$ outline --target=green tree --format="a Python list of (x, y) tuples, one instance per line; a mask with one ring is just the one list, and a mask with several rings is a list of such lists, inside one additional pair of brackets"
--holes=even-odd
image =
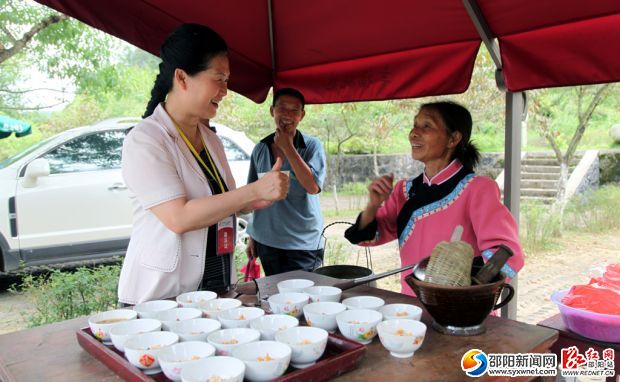
[(40, 109), (52, 106), (43, 103), (28, 106), (24, 105), (24, 96), (41, 89), (24, 87), (24, 78), (29, 78), (32, 71), (36, 70), (46, 74), (51, 78), (70, 80), (76, 83), (87, 73), (93, 72), (110, 63), (110, 52), (118, 45), (118, 41), (91, 27), (29, 0), (0, 0), (0, 73), (0, 110), (6, 111)]

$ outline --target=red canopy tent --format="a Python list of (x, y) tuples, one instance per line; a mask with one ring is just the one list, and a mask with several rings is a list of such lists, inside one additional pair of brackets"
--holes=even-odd
[[(469, 84), (475, 60), (481, 41), (485, 43), (496, 65), (498, 86), (506, 91), (506, 136), (504, 202), (518, 218), (519, 211), (521, 127), (525, 96), (522, 91), (529, 89), (620, 81), (620, 0), (382, 0), (224, 0), (117, 0), (97, 1), (69, 0), (36, 0), (42, 3), (155, 54), (168, 34), (181, 23), (190, 22), (208, 25), (220, 33), (228, 43), (232, 76), (229, 84), (231, 89), (257, 102), (264, 101), (271, 87), (296, 87), (304, 93), (309, 104), (406, 98), (465, 92)], [(516, 298), (503, 313), (515, 319)]]
[[(481, 38), (462, 0), (318, 0), (306, 1), (274, 0), (175, 0), (118, 0), (96, 1), (66, 0), (37, 0), (42, 3), (129, 42), (156, 55), (163, 40), (181, 22), (194, 22), (210, 26), (220, 33), (229, 44), (232, 76), (229, 88), (257, 102), (264, 101), (270, 87), (294, 86), (304, 93), (309, 103), (323, 103), (406, 98), (463, 92), (467, 89)], [(479, 0), (478, 5), (492, 36), (497, 38), (500, 47), (504, 81), (509, 92), (535, 88), (620, 81), (620, 2), (616, 0)]]

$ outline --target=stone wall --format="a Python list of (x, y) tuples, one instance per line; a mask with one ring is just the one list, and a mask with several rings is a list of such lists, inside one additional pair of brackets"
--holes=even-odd
[[(344, 155), (339, 157), (331, 154), (327, 159), (327, 174), (324, 189), (329, 190), (333, 187), (338, 163), (341, 169), (338, 185), (355, 182), (367, 183), (375, 177), (375, 164), (373, 155)], [(409, 178), (419, 175), (423, 169), (422, 163), (413, 160), (410, 155), (377, 155), (376, 159), (377, 163), (378, 174), (382, 175), (393, 172), (396, 179)], [(620, 183), (620, 149), (612, 149), (599, 151), (600, 177), (600, 184), (611, 183)], [(476, 171), (479, 174), (485, 175), (495, 179), (503, 169), (504, 163), (503, 153), (482, 153), (480, 162)]]
[(607, 150), (600, 150), (599, 153), (600, 175), (600, 184), (613, 183), (620, 183), (620, 149), (611, 149)]
[[(344, 155), (339, 157), (335, 155), (330, 155), (327, 159), (327, 174), (324, 186), (324, 189), (329, 190), (334, 186), (337, 166), (340, 166), (340, 177), (337, 183), (339, 185), (355, 182), (367, 183), (375, 177), (375, 159), (373, 155)], [(396, 179), (415, 177), (421, 173), (423, 169), (423, 164), (412, 159), (410, 155), (377, 155), (376, 160), (377, 174), (382, 175), (392, 172)], [(481, 155), (481, 159), (477, 169), (477, 173), (495, 178), (502, 171), (504, 163), (502, 153), (485, 153)]]

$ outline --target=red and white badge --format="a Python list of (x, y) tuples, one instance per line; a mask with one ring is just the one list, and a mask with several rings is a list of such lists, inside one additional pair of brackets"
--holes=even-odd
[(217, 227), (217, 255), (220, 256), (229, 254), (234, 252), (235, 236), (234, 228), (235, 222), (235, 216), (230, 216), (218, 222)]

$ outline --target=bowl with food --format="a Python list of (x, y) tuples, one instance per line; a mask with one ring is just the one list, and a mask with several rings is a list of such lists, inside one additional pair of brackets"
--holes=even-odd
[(254, 307), (240, 307), (221, 312), (218, 316), (218, 319), (221, 323), (224, 329), (241, 327), (248, 328), (251, 321), (266, 314), (265, 313), (264, 310)]
[(88, 319), (88, 323), (91, 331), (94, 336), (105, 344), (112, 344), (110, 334), (111, 328), (118, 324), (131, 320), (135, 320), (137, 317), (137, 312), (129, 309), (116, 309), (95, 314)]
[(154, 319), (144, 318), (146, 319), (137, 319), (123, 322), (113, 326), (110, 330), (110, 336), (112, 343), (118, 351), (124, 352), (124, 344), (128, 338), (135, 335), (144, 333), (160, 331), (162, 326), (161, 321)]
[(281, 293), (273, 295), (268, 298), (268, 302), (273, 314), (286, 314), (297, 318), (301, 317), (303, 307), (309, 302), (309, 295), (305, 293), (291, 292)]
[(161, 320), (163, 330), (170, 331), (171, 324), (178, 322), (202, 317), (202, 311), (198, 309), (194, 308), (176, 308), (160, 312), (155, 315), (155, 319)]
[(366, 309), (377, 310), (385, 304), (384, 300), (378, 297), (372, 296), (353, 296), (355, 297), (350, 297), (343, 300), (342, 303), (349, 309)]
[(258, 341), (260, 337), (260, 332), (257, 330), (249, 328), (233, 328), (231, 329), (223, 329), (212, 333), (207, 337), (207, 341), (216, 348), (216, 354), (219, 355), (230, 356), (233, 349), (240, 345), (252, 342)]
[(314, 282), (310, 280), (304, 279), (288, 279), (290, 280), (285, 280), (277, 283), (277, 288), (279, 293), (296, 292), (302, 292), (305, 288), (313, 286)]
[(175, 333), (164, 331), (152, 332), (135, 335), (129, 338), (124, 344), (125, 352), (125, 356), (131, 364), (142, 370), (145, 374), (150, 375), (161, 372), (161, 368), (158, 359), (159, 352), (165, 348), (178, 342), (179, 338)]
[(347, 309), (345, 305), (337, 302), (314, 302), (303, 307), (303, 312), (308, 326), (316, 327), (324, 329), (329, 332), (333, 332), (338, 328), (336, 317), (339, 313), (343, 312)]
[(422, 344), (424, 340), (426, 332), (426, 325), (420, 321), (407, 319), (394, 319), (380, 322), (377, 326), (377, 331), (382, 345), (389, 351), (392, 356), (399, 358), (408, 358), (413, 356), (415, 352)]
[(175, 344), (161, 350), (158, 355), (158, 359), (161, 369), (168, 379), (175, 381), (181, 381), (182, 370), (188, 365), (201, 359), (214, 355), (215, 349), (212, 345), (204, 342), (196, 341), (190, 341)]
[(250, 322), (250, 328), (260, 331), (260, 340), (274, 340), (276, 333), (299, 325), (299, 320), (292, 316), (281, 314), (272, 314), (259, 317)]
[(347, 338), (363, 344), (370, 344), (377, 333), (376, 328), (377, 324), (382, 321), (383, 316), (380, 312), (370, 309), (350, 309), (336, 315), (336, 319), (340, 332)]
[(268, 381), (282, 376), (288, 368), (290, 362), (292, 351), (290, 346), (286, 344), (274, 341), (259, 341), (241, 345), (232, 350), (232, 356), (244, 362), (246, 367), (245, 378), (251, 381)]
[(180, 342), (191, 341), (206, 341), (209, 334), (221, 329), (221, 323), (217, 320), (206, 318), (197, 318), (183, 321), (175, 322), (170, 325), (170, 331), (180, 336)]
[(309, 294), (311, 302), (340, 302), (342, 291), (341, 289), (336, 287), (330, 286), (312, 286), (304, 289), (303, 288), (303, 292)]
[(326, 348), (328, 336), (328, 332), (324, 329), (313, 327), (295, 327), (276, 333), (275, 338), (277, 342), (285, 343), (290, 346), (292, 350), (291, 359), (291, 365), (296, 368), (306, 368), (314, 364), (323, 354)]
[(210, 291), (193, 291), (184, 293), (176, 297), (176, 301), (180, 307), (193, 308), (197, 308), (199, 304), (208, 301), (213, 300), (217, 298), (217, 293)]
[(190, 364), (183, 368), (181, 375), (183, 382), (243, 382), (245, 373), (245, 365), (242, 361), (232, 357), (226, 356), (211, 356), (213, 357), (204, 358)]
[(409, 304), (396, 303), (394, 304), (388, 304), (383, 306), (379, 308), (379, 312), (383, 313), (384, 320), (397, 319), (405, 319), (420, 320), (422, 313), (422, 308), (415, 305)]
[(156, 318), (155, 316), (160, 312), (177, 308), (178, 306), (177, 301), (167, 300), (154, 300), (136, 304), (133, 309), (138, 313), (138, 317), (143, 318)]
[(218, 315), (223, 311), (240, 307), (242, 305), (241, 301), (236, 299), (230, 298), (221, 298), (217, 299), (203, 302), (199, 302), (197, 308), (201, 310), (206, 318), (217, 319)]

